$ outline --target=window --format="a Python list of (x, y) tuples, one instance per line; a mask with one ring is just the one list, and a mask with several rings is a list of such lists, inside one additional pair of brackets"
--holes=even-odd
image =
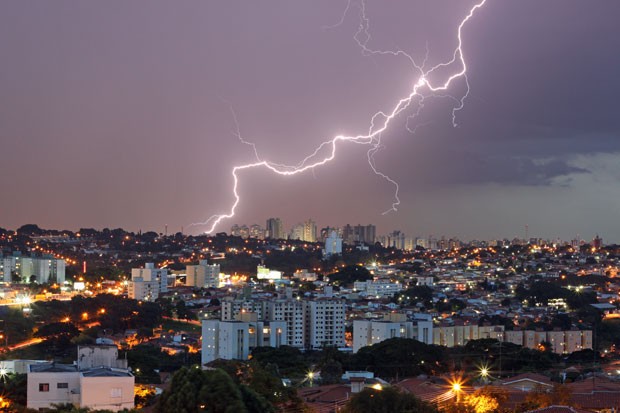
[(57, 383), (57, 388), (60, 389), (68, 389), (68, 383)]
[(118, 398), (122, 397), (122, 388), (111, 388), (110, 391), (110, 397), (113, 398)]
[(39, 383), (39, 391), (42, 392), (49, 392), (49, 383)]

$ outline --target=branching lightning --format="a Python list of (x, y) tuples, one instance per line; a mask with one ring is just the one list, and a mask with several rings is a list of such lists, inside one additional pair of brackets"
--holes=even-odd
[[(483, 7), (487, 0), (481, 0), (472, 7), (457, 27), (457, 45), (450, 60), (426, 69), (428, 57), (428, 44), (423, 62), (419, 64), (408, 54), (401, 50), (376, 50), (367, 46), (371, 38), (369, 31), (369, 20), (366, 15), (365, 2), (361, 0), (357, 4), (359, 8), (359, 26), (353, 38), (364, 55), (389, 55), (406, 58), (411, 64), (417, 79), (408, 95), (398, 100), (390, 111), (380, 111), (371, 117), (368, 133), (350, 136), (338, 135), (322, 143), (311, 153), (296, 165), (279, 164), (261, 159), (255, 144), (247, 141), (242, 137), (237, 117), (232, 107), (230, 107), (236, 129), (234, 134), (242, 143), (252, 146), (257, 162), (236, 166), (232, 168), (234, 202), (229, 213), (213, 215), (202, 223), (192, 224), (207, 226), (206, 233), (212, 233), (222, 220), (232, 218), (241, 199), (238, 191), (239, 173), (249, 169), (264, 168), (280, 175), (287, 176), (297, 175), (329, 163), (336, 158), (337, 150), (341, 142), (348, 142), (371, 146), (367, 153), (368, 162), (374, 173), (395, 186), (394, 200), (391, 207), (384, 214), (395, 210), (400, 203), (398, 183), (377, 169), (374, 159), (375, 154), (382, 148), (381, 136), (388, 128), (391, 121), (412, 105), (417, 105), (417, 109), (407, 117), (407, 129), (413, 133), (416, 129), (409, 126), (409, 122), (417, 117), (424, 107), (425, 99), (432, 97), (449, 97), (455, 100), (455, 105), (452, 110), (452, 124), (456, 127), (456, 113), (464, 107), (464, 103), (469, 93), (469, 83), (467, 77), (467, 66), (463, 53), (462, 30), (465, 25), (479, 8)], [(447, 94), (447, 91), (454, 80), (464, 78), (466, 90), (460, 99)], [(455, 72), (448, 76), (443, 83), (434, 84), (428, 78), (439, 69), (451, 67), (455, 65)], [(337, 24), (325, 28), (333, 28), (343, 23), (352, 5), (352, 0), (348, 0), (345, 11)]]

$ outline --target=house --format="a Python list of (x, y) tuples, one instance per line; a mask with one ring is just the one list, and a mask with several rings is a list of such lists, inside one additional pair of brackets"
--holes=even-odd
[(79, 346), (78, 351), (79, 356), (77, 362), (73, 364), (42, 363), (29, 365), (27, 373), (27, 408), (42, 410), (51, 408), (53, 404), (72, 404), (76, 406), (102, 410), (117, 411), (134, 408), (134, 390), (135, 376), (126, 368), (121, 368), (117, 366), (126, 366), (126, 360), (118, 360), (118, 350), (113, 346)]

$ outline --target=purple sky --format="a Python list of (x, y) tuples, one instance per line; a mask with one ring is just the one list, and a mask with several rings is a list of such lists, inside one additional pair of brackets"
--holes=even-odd
[[(364, 56), (353, 37), (360, 23), (358, 3), (354, 0), (339, 26), (346, 0), (296, 1), (108, 1), (102, 2), (6, 0), (0, 3), (0, 187), (0, 227), (13, 228), (31, 222), (46, 228), (115, 227), (177, 231), (199, 233), (204, 227), (188, 227), (214, 214), (227, 213), (233, 202), (231, 168), (254, 160), (253, 150), (234, 137), (235, 125), (229, 106), (234, 108), (243, 138), (256, 144), (261, 159), (295, 165), (321, 143), (338, 134), (354, 135), (367, 132), (373, 113), (388, 110), (409, 91), (418, 77), (404, 57)], [(551, 238), (593, 237), (597, 232), (607, 241), (620, 242), (620, 121), (617, 98), (620, 91), (620, 2), (613, 0), (489, 0), (464, 28), (463, 37), (471, 92), (453, 127), (451, 121), (452, 98), (428, 99), (414, 135), (405, 130), (406, 115), (396, 118), (382, 138), (384, 149), (376, 155), (376, 167), (400, 183), (401, 204), (397, 212), (381, 215), (392, 203), (394, 187), (374, 174), (366, 161), (367, 146), (343, 143), (335, 162), (305, 174), (286, 178), (258, 169), (242, 173), (239, 189), (242, 199), (236, 217), (225, 221), (215, 230), (228, 231), (232, 223), (263, 224), (269, 216), (282, 216), (286, 228), (311, 216), (320, 226), (375, 223), (381, 233), (401, 228), (409, 236), (444, 235), (472, 239), (522, 236), (527, 223), (530, 235)], [(448, 60), (456, 44), (456, 27), (473, 1), (389, 1), (369, 0), (366, 5), (372, 49), (400, 49), (421, 60), (429, 47), (428, 65)], [(455, 82), (449, 93), (461, 97), (465, 83)]]

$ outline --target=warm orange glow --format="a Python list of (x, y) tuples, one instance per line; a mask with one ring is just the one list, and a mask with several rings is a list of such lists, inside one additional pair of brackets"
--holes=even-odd
[(496, 399), (488, 395), (481, 394), (479, 395), (473, 394), (465, 397), (465, 404), (471, 407), (474, 413), (489, 413), (495, 411), (499, 408), (499, 404)]

